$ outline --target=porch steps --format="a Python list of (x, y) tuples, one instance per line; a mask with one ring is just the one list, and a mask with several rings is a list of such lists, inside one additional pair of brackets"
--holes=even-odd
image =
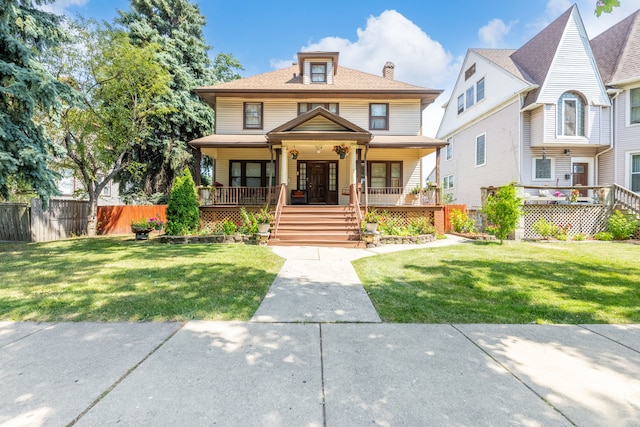
[(349, 206), (303, 205), (292, 205), (283, 207), (276, 236), (272, 235), (268, 242), (269, 246), (323, 246), (365, 248), (364, 243), (360, 241), (360, 229), (353, 208)]

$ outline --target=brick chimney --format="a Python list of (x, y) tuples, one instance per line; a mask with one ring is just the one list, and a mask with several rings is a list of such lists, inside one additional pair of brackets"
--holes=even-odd
[(387, 61), (384, 66), (382, 72), (382, 76), (387, 79), (394, 80), (394, 71), (395, 65), (391, 61)]

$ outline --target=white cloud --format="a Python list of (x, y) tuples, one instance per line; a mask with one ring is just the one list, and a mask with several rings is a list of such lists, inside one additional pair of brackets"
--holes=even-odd
[(507, 25), (500, 19), (491, 19), (487, 24), (479, 29), (478, 35), (483, 46), (486, 47), (495, 48), (502, 45), (504, 38), (510, 31), (513, 24), (517, 23), (517, 21), (511, 22)]
[(66, 10), (71, 7), (78, 6), (83, 6), (90, 0), (56, 0), (54, 3), (43, 5), (40, 8), (45, 11), (53, 13), (59, 15), (65, 14)]
[[(382, 69), (387, 60), (395, 63), (395, 80), (421, 86), (438, 88), (449, 81), (451, 73), (456, 74), (457, 70), (452, 67), (452, 55), (444, 49), (442, 45), (432, 39), (416, 25), (395, 10), (388, 10), (377, 16), (368, 17), (366, 28), (357, 28), (357, 41), (336, 37), (326, 37), (317, 42), (302, 47), (300, 51), (340, 51), (340, 65), (382, 76)], [(272, 67), (291, 64), (292, 59), (286, 60), (271, 60)]]

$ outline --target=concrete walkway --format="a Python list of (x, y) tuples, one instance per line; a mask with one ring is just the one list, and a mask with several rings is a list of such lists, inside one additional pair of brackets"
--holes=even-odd
[[(0, 322), (0, 426), (177, 426), (303, 426), (308, 427), (403, 426), (638, 426), (640, 418), (640, 325), (430, 325), (381, 323), (348, 261), (381, 252), (416, 248), (395, 246), (366, 250), (341, 250), (325, 248), (275, 249), (288, 259), (252, 322), (122, 323), (26, 323)], [(340, 274), (329, 273), (318, 265), (322, 262), (340, 267)], [(454, 239), (428, 244), (434, 246), (454, 243)]]
[(368, 249), (359, 249), (294, 246), (273, 247), (274, 252), (286, 259), (285, 263), (251, 321), (256, 322), (377, 322), (381, 321), (366, 293), (351, 263), (354, 260), (368, 256), (397, 251), (431, 247), (439, 247), (464, 242), (463, 238), (452, 236), (446, 239), (420, 245), (389, 245)]

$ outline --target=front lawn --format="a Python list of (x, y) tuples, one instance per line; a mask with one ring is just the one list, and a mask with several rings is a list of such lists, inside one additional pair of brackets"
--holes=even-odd
[(176, 321), (195, 319), (228, 320), (247, 320), (253, 315), (284, 262), (268, 248), (249, 245), (177, 245), (159, 244), (156, 240), (136, 241), (128, 237), (79, 238), (47, 243), (0, 243), (0, 320), (29, 321)]
[(477, 242), (440, 248), (415, 250), (371, 257), (355, 261), (354, 266), (381, 318), (387, 322), (417, 323), (640, 323), (640, 246), (622, 243), (587, 242), (575, 243), (521, 243), (507, 242), (503, 245)]

